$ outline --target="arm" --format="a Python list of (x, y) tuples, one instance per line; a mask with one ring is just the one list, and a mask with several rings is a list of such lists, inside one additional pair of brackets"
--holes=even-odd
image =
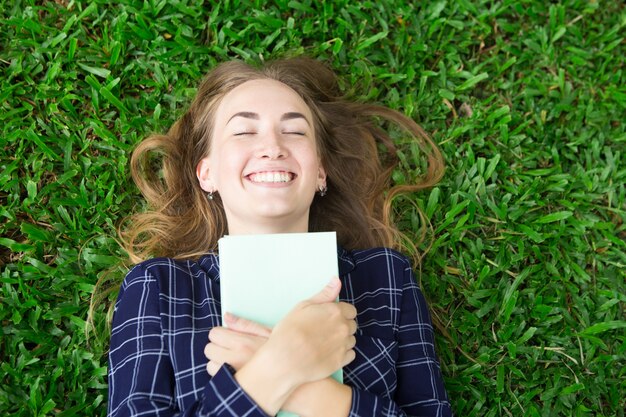
[(301, 385), (328, 377), (336, 370), (351, 362), (356, 357), (354, 353), (356, 325), (356, 311), (353, 306), (345, 303), (335, 303), (341, 288), (341, 282), (335, 277), (319, 293), (295, 306), (273, 329), (268, 339), (236, 373), (235, 378), (252, 398), (269, 414), (277, 413), (292, 393)]
[(131, 416), (140, 414), (144, 416), (192, 416), (231, 417), (245, 415), (258, 417), (267, 416), (250, 397), (244, 392), (234, 377), (234, 371), (225, 366), (220, 370), (197, 396), (198, 400), (183, 412), (178, 408), (175, 376), (168, 348), (161, 324), (159, 289), (157, 279), (142, 266), (136, 266), (127, 276), (122, 284), (115, 309), (109, 356), (109, 392), (108, 415), (112, 417)]
[[(408, 261), (404, 260), (400, 267), (391, 268), (394, 285), (401, 293), (397, 300), (399, 313), (397, 338), (398, 342), (398, 358), (396, 363), (397, 381), (397, 389), (393, 399), (376, 395), (363, 389), (343, 385), (330, 378), (302, 385), (288, 397), (283, 409), (305, 416), (373, 416), (377, 417), (406, 416), (450, 416), (451, 414), (434, 349), (433, 331), (425, 299), (417, 286)], [(249, 360), (250, 354), (263, 344), (265, 340), (260, 340), (253, 337), (247, 341), (239, 340), (247, 334), (268, 337), (270, 330), (247, 320), (240, 319), (236, 322), (228, 323), (229, 328), (216, 328), (211, 333), (217, 337), (212, 338), (205, 352), (214, 373), (223, 362), (237, 363), (236, 368)], [(230, 345), (229, 340), (243, 342), (238, 346)], [(229, 345), (227, 351), (213, 348), (225, 345)], [(217, 364), (211, 364), (212, 359), (217, 359)]]
[[(225, 313), (225, 319), (227, 327), (214, 327), (209, 334), (210, 342), (206, 345), (204, 353), (208, 360), (207, 370), (210, 375), (215, 375), (226, 362), (237, 370), (247, 363), (261, 346), (266, 342), (271, 333), (271, 329), (257, 323)], [(283, 404), (282, 409), (296, 414), (302, 417), (314, 416), (337, 417), (348, 417), (352, 396), (352, 392), (349, 386), (341, 384), (331, 377), (301, 385), (292, 392)], [(321, 397), (325, 401), (320, 401)]]
[[(341, 367), (353, 359), (354, 335), (356, 328), (354, 307), (346, 303), (334, 303), (341, 287), (339, 280), (334, 279), (335, 287), (330, 286), (316, 296), (297, 306), (272, 330), (253, 322), (226, 314), (225, 318), (228, 328), (218, 327), (212, 329), (209, 334), (210, 343), (205, 347), (205, 354), (208, 360), (207, 371), (213, 376), (225, 362), (237, 369), (236, 378), (251, 396), (271, 414), (281, 409), (296, 413), (303, 417), (310, 416), (347, 417), (351, 399), (351, 389), (327, 377), (332, 371)], [(287, 383), (288, 389), (284, 390), (280, 385), (268, 383), (268, 376), (280, 369), (280, 383)], [(328, 361), (335, 355), (335, 360)]]
[(378, 417), (405, 416), (428, 416), (447, 417), (452, 415), (435, 352), (433, 330), (426, 302), (416, 283), (409, 263), (404, 259), (402, 268), (392, 268), (390, 273), (399, 275), (392, 280), (401, 288), (399, 325), (397, 334), (398, 346), (398, 358), (396, 363), (397, 387), (393, 400), (374, 395), (364, 390), (353, 388), (353, 398), (351, 416), (374, 416)]

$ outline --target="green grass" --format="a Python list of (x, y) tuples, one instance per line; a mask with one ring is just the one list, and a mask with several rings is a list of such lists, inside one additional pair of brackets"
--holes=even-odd
[[(87, 308), (96, 280), (123, 256), (114, 239), (120, 219), (143, 204), (128, 175), (128, 156), (134, 145), (151, 131), (163, 131), (182, 111), (203, 74), (217, 62), (235, 57), (253, 61), (302, 52), (329, 61), (345, 80), (346, 88), (358, 97), (401, 109), (422, 124), (442, 147), (449, 168), (439, 187), (397, 202), (398, 223), (410, 235), (421, 226), (414, 207), (422, 207), (433, 226), (429, 252), (422, 263), (420, 280), (439, 324), (438, 349), (453, 407), (457, 416), (624, 416), (626, 403), (626, 77), (624, 68), (626, 9), (618, 1), (453, 1), (411, 2), (390, 0), (379, 2), (338, 1), (324, 5), (314, 1), (227, 1), (219, 6), (184, 1), (0, 1), (0, 415), (33, 416), (105, 415), (106, 404), (106, 332), (102, 307), (98, 313), (100, 338), (85, 339)], [(414, 146), (399, 139), (402, 163), (393, 176), (398, 184), (419, 176), (420, 156)]]

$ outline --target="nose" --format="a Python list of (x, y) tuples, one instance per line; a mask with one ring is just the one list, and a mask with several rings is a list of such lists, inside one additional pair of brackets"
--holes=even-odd
[(257, 151), (257, 157), (271, 159), (282, 159), (287, 157), (288, 153), (286, 147), (284, 146), (283, 139), (280, 133), (273, 129), (271, 129), (260, 138), (259, 145)]

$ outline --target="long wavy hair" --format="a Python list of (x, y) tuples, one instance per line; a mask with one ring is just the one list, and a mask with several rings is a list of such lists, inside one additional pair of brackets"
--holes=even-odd
[[(236, 87), (250, 80), (269, 79), (284, 83), (300, 95), (313, 112), (318, 152), (327, 174), (327, 196), (316, 195), (310, 208), (309, 231), (336, 231), (339, 244), (347, 249), (385, 246), (403, 250), (407, 242), (392, 222), (391, 203), (395, 197), (434, 185), (443, 175), (443, 159), (438, 148), (420, 126), (402, 113), (383, 106), (352, 101), (345, 98), (334, 72), (317, 60), (301, 57), (272, 61), (257, 68), (239, 61), (224, 62), (216, 67), (204, 78), (190, 107), (166, 134), (152, 135), (138, 145), (131, 158), (131, 175), (148, 204), (148, 210), (129, 216), (120, 230), (120, 239), (132, 262), (136, 263), (152, 257), (163, 256), (181, 259), (193, 259), (217, 248), (217, 240), (227, 233), (227, 222), (219, 195), (210, 201), (196, 179), (196, 165), (210, 153), (215, 112), (223, 97)], [(400, 127), (417, 142), (427, 159), (427, 170), (417, 183), (391, 187), (391, 173), (397, 163), (396, 150), (388, 132), (381, 127), (387, 122)]]

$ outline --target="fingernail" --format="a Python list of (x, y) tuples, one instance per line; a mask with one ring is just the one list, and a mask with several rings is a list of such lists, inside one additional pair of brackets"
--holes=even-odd
[(329, 282), (327, 285), (331, 288), (335, 288), (339, 285), (340, 281), (339, 281), (338, 277), (333, 277)]

